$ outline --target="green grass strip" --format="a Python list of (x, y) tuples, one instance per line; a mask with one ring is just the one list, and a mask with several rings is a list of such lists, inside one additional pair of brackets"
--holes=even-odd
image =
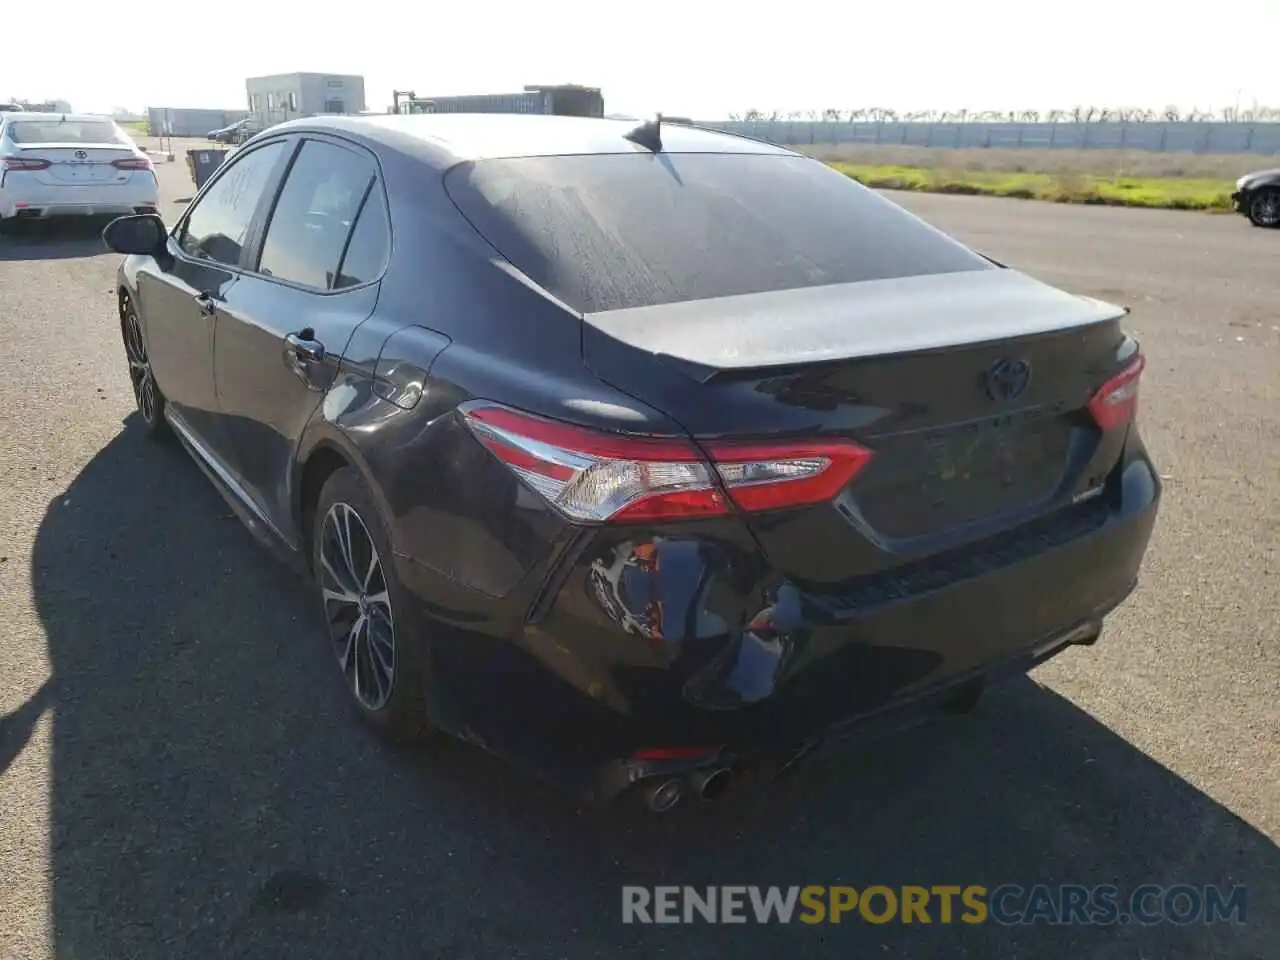
[(1032, 199), (1053, 202), (1186, 210), (1230, 210), (1233, 184), (1216, 179), (1108, 177), (1078, 174), (1052, 174), (946, 170), (893, 165), (872, 165), (831, 162), (833, 168), (867, 186), (880, 189)]

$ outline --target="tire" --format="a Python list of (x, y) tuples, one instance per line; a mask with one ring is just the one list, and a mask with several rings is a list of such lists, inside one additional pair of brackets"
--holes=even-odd
[(314, 513), (310, 540), (314, 591), (321, 612), (326, 644), (337, 663), (339, 676), (358, 715), (385, 739), (400, 743), (421, 740), (430, 730), (427, 707), (429, 664), (421, 620), (395, 573), (389, 535), (362, 476), (353, 466), (333, 472), (322, 489)]
[(173, 435), (165, 415), (166, 401), (155, 380), (147, 352), (140, 319), (132, 299), (128, 294), (123, 294), (120, 301), (121, 333), (137, 408), (145, 436), (156, 441), (168, 441)]
[(1248, 202), (1248, 216), (1253, 225), (1265, 228), (1280, 228), (1280, 188), (1268, 188), (1256, 191), (1251, 196)]

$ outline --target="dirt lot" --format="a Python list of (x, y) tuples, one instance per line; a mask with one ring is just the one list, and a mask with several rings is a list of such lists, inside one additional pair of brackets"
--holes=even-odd
[[(556, 795), (462, 744), (396, 753), (367, 737), (337, 698), (298, 583), (260, 552), (190, 460), (147, 444), (137, 430), (111, 294), (117, 261), (91, 231), (0, 243), (0, 604), (5, 613), (0, 678), (0, 958), (407, 957), (856, 957), (1084, 960), (1275, 958), (1280, 926), (1280, 233), (1252, 230), (1242, 218), (911, 194), (897, 200), (993, 257), (1071, 289), (1127, 303), (1150, 360), (1142, 402), (1143, 430), (1165, 477), (1165, 500), (1141, 586), (1094, 648), (1076, 650), (988, 696), (975, 716), (937, 723), (769, 788), (655, 820), (581, 813)], [(622, 926), (621, 884), (837, 884), (875, 884), (1246, 884), (1248, 922), (1234, 926), (871, 925), (856, 919), (837, 926)], [(182, 162), (160, 165), (166, 217), (175, 218), (193, 189)]]

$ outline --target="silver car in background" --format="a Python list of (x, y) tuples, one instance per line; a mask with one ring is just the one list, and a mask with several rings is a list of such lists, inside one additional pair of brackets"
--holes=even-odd
[(0, 112), (0, 230), (11, 228), (20, 221), (69, 216), (108, 216), (154, 212), (158, 209), (158, 186), (152, 161), (122, 128), (108, 117), (27, 112)]

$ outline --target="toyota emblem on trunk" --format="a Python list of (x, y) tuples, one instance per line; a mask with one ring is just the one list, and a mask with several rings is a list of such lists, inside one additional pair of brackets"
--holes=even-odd
[(1031, 369), (1029, 363), (1023, 360), (1005, 358), (996, 362), (987, 370), (985, 379), (987, 392), (991, 399), (998, 401), (1006, 401), (1014, 399), (1025, 391), (1031, 379)]
[(88, 155), (86, 151), (82, 150), (76, 150), (74, 154), (75, 158), (82, 160), (87, 159)]

